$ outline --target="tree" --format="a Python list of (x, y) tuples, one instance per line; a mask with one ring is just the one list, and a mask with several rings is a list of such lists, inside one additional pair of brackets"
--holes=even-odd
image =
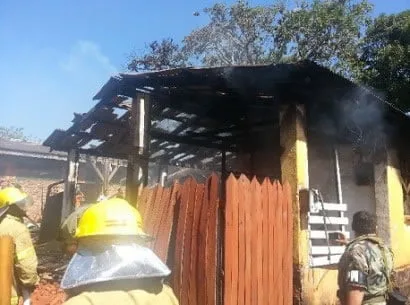
[(385, 92), (387, 100), (410, 112), (410, 9), (399, 14), (387, 15), (382, 15), (375, 19), (368, 29), (364, 41), (362, 49), (361, 62), (363, 69), (361, 80), (371, 86)]
[(367, 0), (303, 0), (296, 10), (285, 5), (286, 1), (277, 1), (275, 5), (263, 6), (252, 6), (246, 1), (240, 0), (230, 6), (219, 3), (202, 11), (210, 18), (208, 24), (198, 29), (194, 30), (185, 37), (180, 45), (176, 43), (171, 39), (166, 39), (160, 43), (154, 41), (143, 56), (133, 56), (129, 69), (135, 71), (139, 69), (152, 70), (184, 66), (192, 62), (199, 62), (204, 66), (237, 65), (249, 65), (265, 63), (275, 63), (305, 59), (315, 60), (337, 71), (350, 67), (350, 63), (357, 59), (357, 52), (361, 34), (368, 21), (371, 7)]
[(187, 58), (182, 51), (179, 45), (174, 42), (172, 38), (166, 38), (159, 42), (158, 41), (154, 41), (149, 44), (146, 54), (139, 56), (133, 55), (128, 65), (128, 70), (137, 72), (143, 70), (143, 71), (150, 70), (160, 70), (174, 68), (185, 67), (188, 61)]
[(11, 140), (19, 140), (25, 142), (38, 142), (39, 140), (29, 136), (25, 135), (24, 130), (23, 128), (15, 127), (8, 127), (0, 126), (0, 139)]
[(208, 66), (235, 65), (251, 65), (265, 62), (270, 54), (281, 54), (281, 50), (277, 49), (274, 43), (275, 28), (277, 21), (280, 17), (280, 13), (285, 8), (282, 3), (272, 6), (257, 6), (251, 7), (247, 1), (238, 1), (229, 7), (224, 4), (216, 4), (210, 8), (206, 8), (202, 11), (209, 16), (210, 22), (203, 27), (193, 31), (183, 40), (183, 52), (200, 60), (203, 65)]
[(346, 0), (326, 1), (317, 0), (309, 1), (304, 0), (296, 9), (288, 10), (284, 13), (276, 33), (277, 42), (288, 49), (287, 55), (289, 60), (297, 60), (308, 59), (319, 63), (352, 79), (353, 75), (352, 67), (357, 60), (357, 56), (361, 40), (363, 30), (370, 22), (370, 13), (373, 7), (367, 0), (353, 1)]

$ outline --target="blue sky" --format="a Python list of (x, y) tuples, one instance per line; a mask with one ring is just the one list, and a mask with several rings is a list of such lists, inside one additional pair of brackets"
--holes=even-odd
[[(0, 85), (2, 113), (1, 126), (12, 126), (23, 127), (28, 134), (44, 139), (56, 128), (68, 128), (74, 112), (85, 112), (94, 105), (92, 97), (111, 75), (124, 70), (128, 54), (133, 51), (142, 52), (147, 42), (165, 37), (181, 39), (194, 28), (207, 22), (204, 16), (194, 17), (192, 13), (212, 4), (216, 1), (204, 0), (118, 0), (114, 1), (98, 0), (60, 0), (40, 0), (34, 1), (0, 0)], [(410, 8), (410, 0), (375, 0), (375, 15), (382, 12), (391, 13)], [(272, 3), (271, 1), (251, 0), (251, 4)]]

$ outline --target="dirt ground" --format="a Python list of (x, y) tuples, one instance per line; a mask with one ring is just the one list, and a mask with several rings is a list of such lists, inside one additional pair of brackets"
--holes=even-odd
[(65, 268), (69, 261), (69, 257), (63, 254), (60, 243), (56, 241), (52, 241), (44, 244), (37, 244), (38, 232), (34, 231), (32, 234), (39, 263), (38, 265), (38, 269), (41, 280), (40, 284), (33, 293), (31, 297), (31, 305), (58, 305), (63, 304), (65, 297), (64, 292), (60, 289), (59, 285), (65, 270)]

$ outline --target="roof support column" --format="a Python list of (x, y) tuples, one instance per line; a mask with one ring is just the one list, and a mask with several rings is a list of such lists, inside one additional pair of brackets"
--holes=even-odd
[(311, 299), (307, 300), (309, 296), (306, 286), (309, 282), (308, 275), (309, 268), (308, 253), (307, 212), (305, 207), (299, 202), (299, 190), (309, 187), (308, 162), (308, 148), (306, 128), (306, 120), (305, 107), (302, 105), (290, 105), (282, 108), (280, 112), (280, 140), (283, 151), (281, 158), (281, 162), (282, 182), (288, 181), (291, 187), (293, 207), (294, 214), (293, 225), (294, 234), (293, 239), (293, 260), (294, 300), (293, 304), (317, 304)]
[(67, 166), (66, 175), (64, 183), (63, 203), (61, 213), (61, 222), (63, 222), (68, 215), (73, 211), (73, 206), (76, 189), (77, 182), (78, 178), (79, 154), (77, 150), (73, 149), (68, 152), (67, 161)]
[(142, 188), (148, 184), (148, 167), (149, 155), (150, 133), (149, 133), (151, 125), (150, 109), (151, 107), (149, 94), (137, 94), (132, 103), (131, 114), (130, 127), (132, 143), (131, 144), (133, 147), (128, 157), (126, 192), (126, 198), (133, 206), (137, 205), (138, 196), (141, 194)]

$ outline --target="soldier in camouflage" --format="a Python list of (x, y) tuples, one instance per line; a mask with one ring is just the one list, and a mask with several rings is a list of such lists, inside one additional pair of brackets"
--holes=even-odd
[(391, 276), (393, 267), (393, 255), (389, 248), (385, 246), (382, 240), (376, 236), (376, 216), (366, 211), (361, 211), (354, 214), (352, 224), (352, 228), (355, 234), (355, 239), (348, 243), (345, 251), (339, 263), (338, 282), (339, 288), (338, 295), (342, 305), (359, 305), (364, 304), (385, 305)]

